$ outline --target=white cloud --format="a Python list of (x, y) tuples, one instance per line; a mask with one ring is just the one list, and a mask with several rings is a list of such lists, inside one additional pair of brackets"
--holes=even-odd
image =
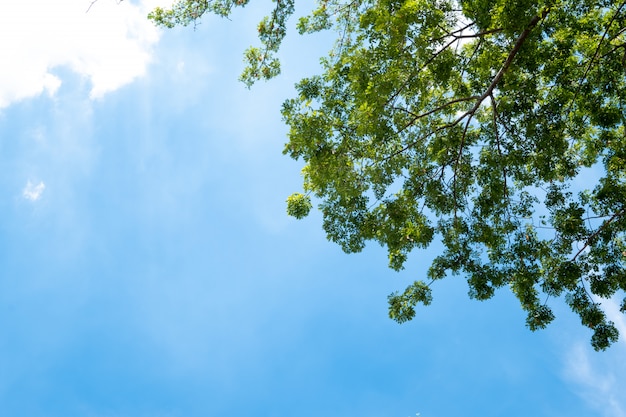
[(42, 180), (36, 185), (29, 181), (28, 181), (25, 187), (22, 192), (22, 196), (27, 200), (36, 201), (40, 198), (42, 194), (45, 189), (45, 185)]
[(592, 350), (588, 341), (572, 341), (564, 344), (569, 346), (564, 360), (564, 379), (589, 407), (596, 410), (601, 417), (626, 417), (626, 390), (624, 390), (623, 377), (626, 373), (626, 363), (624, 359), (626, 355), (626, 321), (623, 313), (619, 312), (619, 302), (617, 298), (607, 299), (595, 298), (595, 301), (600, 303), (609, 320), (613, 321), (620, 334), (620, 340), (604, 352), (596, 352)]
[(615, 298), (613, 299), (604, 299), (600, 300), (604, 312), (609, 320), (614, 322), (615, 326), (619, 332), (620, 336), (619, 343), (626, 345), (626, 316), (620, 310), (620, 306), (618, 302)]
[(565, 367), (565, 379), (574, 386), (577, 393), (589, 406), (597, 410), (602, 417), (626, 417), (626, 392), (623, 385), (623, 376), (626, 369), (623, 360), (625, 352), (622, 345), (617, 345), (602, 353), (592, 352), (586, 343), (575, 343), (567, 355)]
[(169, 0), (143, 0), (138, 5), (125, 1), (118, 4), (115, 0), (98, 0), (87, 13), (91, 0), (22, 0), (0, 2), (0, 53), (3, 63), (0, 67), (0, 109), (16, 101), (46, 92), (52, 96), (61, 85), (61, 79), (53, 73), (55, 68), (66, 67), (91, 81), (92, 87), (90, 94), (91, 98), (97, 98), (126, 84), (144, 73), (150, 60), (151, 47), (158, 41), (159, 32), (146, 17), (149, 10), (159, 4), (172, 4)]

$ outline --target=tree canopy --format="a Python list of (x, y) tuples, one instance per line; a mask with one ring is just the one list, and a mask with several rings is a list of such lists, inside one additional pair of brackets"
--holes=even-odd
[[(591, 344), (597, 350), (604, 350), (619, 338), (618, 330), (602, 310), (601, 298), (623, 297), (626, 290), (626, 131), (626, 0), (318, 0), (315, 10), (296, 23), (300, 34), (332, 29), (337, 35), (336, 45), (322, 61), (323, 73), (299, 81), (296, 96), (285, 101), (281, 114), (290, 128), (284, 153), (303, 162), (303, 193), (294, 193), (287, 201), (287, 213), (302, 219), (312, 207), (311, 196), (318, 200), (327, 237), (348, 252), (360, 252), (368, 241), (376, 241), (388, 249), (390, 268), (402, 270), (409, 253), (439, 240), (444, 246), (422, 279), (389, 297), (389, 316), (401, 323), (414, 317), (416, 304), (430, 304), (432, 283), (454, 273), (467, 278), (470, 298), (488, 300), (499, 287), (509, 287), (527, 313), (526, 325), (533, 330), (543, 328), (554, 319), (549, 300), (561, 297), (592, 331)], [(294, 12), (294, 0), (275, 0), (275, 8), (258, 26), (261, 46), (245, 51), (247, 66), (240, 79), (248, 85), (281, 72), (276, 54), (285, 35), (287, 18)], [(149, 16), (155, 23), (168, 27), (193, 23), (207, 12), (227, 17), (235, 6), (244, 6), (248, 0), (181, 0), (170, 9), (155, 9)], [(626, 313), (626, 297), (619, 307)]]

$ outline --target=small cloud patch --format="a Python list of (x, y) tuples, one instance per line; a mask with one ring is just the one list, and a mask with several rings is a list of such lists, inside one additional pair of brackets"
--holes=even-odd
[(32, 201), (36, 201), (40, 199), (42, 194), (45, 189), (45, 185), (43, 181), (41, 181), (37, 184), (34, 184), (30, 181), (28, 181), (25, 187), (22, 192), (22, 196), (26, 199)]

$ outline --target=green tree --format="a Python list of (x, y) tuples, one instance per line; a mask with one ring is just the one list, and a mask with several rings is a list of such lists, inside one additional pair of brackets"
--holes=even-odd
[[(388, 249), (390, 267), (401, 271), (409, 253), (440, 239), (445, 249), (432, 262), (426, 276), (403, 291), (389, 295), (389, 316), (400, 323), (412, 319), (417, 303), (430, 304), (432, 283), (450, 274), (460, 274), (468, 280), (470, 297), (482, 300), (492, 297), (498, 287), (509, 287), (527, 313), (527, 326), (533, 330), (546, 327), (554, 318), (548, 302), (560, 296), (592, 331), (591, 346), (600, 351), (618, 339), (618, 331), (602, 310), (599, 300), (626, 292), (626, 245), (624, 241), (626, 219), (626, 0), (319, 0), (314, 11), (296, 24), (300, 34), (332, 29), (339, 35), (335, 46), (322, 61), (323, 73), (298, 82), (296, 97), (284, 102), (282, 116), (291, 129), (284, 153), (303, 162), (304, 194), (297, 193), (288, 199), (288, 212), (299, 219), (309, 213), (311, 195), (319, 201), (327, 237), (348, 252), (358, 252), (372, 239)], [(258, 26), (262, 46), (246, 51), (247, 66), (241, 78), (247, 84), (279, 74), (280, 67), (275, 55), (285, 34), (286, 19), (294, 12), (293, 0), (275, 0), (275, 9)], [(208, 11), (225, 17), (248, 0), (182, 0), (169, 10), (157, 9), (149, 16), (159, 25), (191, 24)], [(626, 312), (626, 297), (620, 311)]]

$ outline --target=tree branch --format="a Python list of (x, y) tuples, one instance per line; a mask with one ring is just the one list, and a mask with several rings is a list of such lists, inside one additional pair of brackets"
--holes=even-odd
[[(90, 4), (87, 10), (86, 9), (86, 13), (88, 13), (92, 7), (98, 0), (93, 0)], [(118, 5), (124, 0), (118, 0), (116, 1)]]
[[(421, 114), (416, 114), (408, 110), (404, 109), (406, 112), (414, 116), (405, 126), (396, 133), (399, 134), (407, 128), (412, 125), (418, 120), (424, 117), (428, 116), (445, 108), (453, 104), (478, 99), (481, 97), (477, 96), (470, 96), (468, 97), (460, 98), (452, 100), (431, 110)], [(398, 108), (393, 107), (397, 110)]]
[(590, 246), (591, 242), (603, 229), (609, 225), (619, 217), (626, 213), (626, 208), (621, 211), (613, 214), (607, 221), (603, 222), (601, 226), (592, 234), (586, 239), (584, 244), (582, 248), (577, 252), (571, 260), (573, 263), (579, 255), (586, 249)]
[[(495, 99), (491, 94), (490, 98), (492, 105), (493, 124), (494, 124), (495, 139), (499, 156), (502, 158), (503, 156), (500, 144), (500, 136), (498, 130), (498, 126), (497, 122), (498, 118), (497, 107)], [(503, 178), (504, 195), (507, 200), (509, 199), (508, 193), (507, 180), (507, 173), (506, 164), (502, 164)]]
[(619, 14), (622, 8), (626, 5), (626, 1), (624, 0), (618, 8), (606, 27), (600, 40), (597, 45), (593, 56), (590, 60), (587, 66), (583, 75), (579, 81), (578, 86), (566, 114), (569, 114), (577, 98), (583, 83), (587, 77), (593, 63), (597, 57), (600, 49), (600, 47), (606, 37), (611, 26)]
[[(533, 17), (522, 33), (518, 37), (514, 46), (510, 52), (502, 66), (484, 93), (480, 96), (471, 96), (477, 99), (475, 105), (469, 110), (452, 122), (439, 127), (409, 144), (385, 158), (387, 160), (394, 156), (399, 154), (409, 149), (417, 142), (425, 139), (442, 130), (452, 127), (456, 125), (468, 116), (470, 116), (470, 120), (479, 108), (482, 103), (487, 97), (492, 96), (495, 88), (501, 80), (508, 69), (530, 33), (539, 22), (549, 13), (549, 9), (545, 8), (542, 13)], [(399, 134), (414, 123), (416, 119), (410, 122), (396, 133)], [(438, 51), (437, 54), (427, 61), (426, 65), (432, 61), (441, 51)], [(469, 100), (467, 98), (457, 99), (457, 102)], [(426, 115), (431, 114), (438, 109), (423, 114)], [(444, 49), (451, 45), (450, 42)]]
[(502, 66), (487, 89), (475, 104), (474, 108), (470, 111), (472, 114), (476, 112), (484, 100), (488, 97), (492, 95), (495, 88), (501, 80), (508, 69), (530, 33), (539, 22), (549, 13), (549, 9), (547, 8), (539, 15), (534, 16), (526, 27), (526, 28), (519, 36), (513, 48), (510, 52)]

